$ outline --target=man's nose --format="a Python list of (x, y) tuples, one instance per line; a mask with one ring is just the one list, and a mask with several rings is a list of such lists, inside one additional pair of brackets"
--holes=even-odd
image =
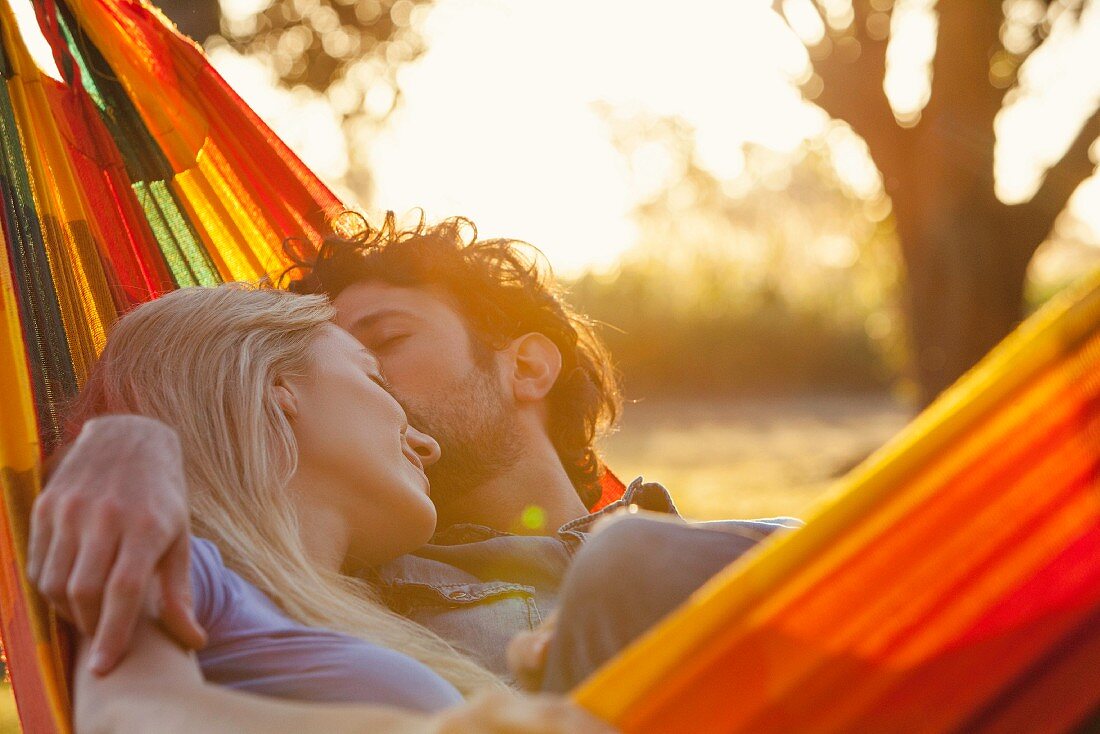
[(424, 466), (429, 466), (435, 463), (439, 460), (441, 452), (439, 445), (432, 437), (419, 431), (411, 426), (408, 426), (406, 433), (406, 438), (410, 446), (413, 450), (420, 458)]

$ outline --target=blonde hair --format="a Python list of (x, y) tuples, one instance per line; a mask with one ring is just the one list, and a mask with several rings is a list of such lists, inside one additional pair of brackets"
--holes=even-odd
[(97, 414), (128, 412), (153, 417), (176, 429), (181, 442), (194, 532), (216, 543), (227, 565), (273, 599), (290, 618), (307, 625), (328, 628), (403, 652), (431, 667), (464, 694), (503, 685), (493, 674), (459, 653), (435, 634), (385, 607), (371, 583), (320, 567), (307, 554), (299, 532), (299, 518), (287, 485), (296, 468), (297, 446), (290, 426), (270, 389), (278, 377), (308, 374), (312, 344), (334, 312), (324, 297), (297, 295), (273, 289), (230, 284), (224, 286), (184, 288), (138, 307), (118, 321), (73, 410), (71, 430)]

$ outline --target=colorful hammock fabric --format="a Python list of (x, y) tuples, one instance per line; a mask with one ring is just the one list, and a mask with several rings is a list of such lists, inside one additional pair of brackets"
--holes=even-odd
[(105, 331), (120, 312), (175, 287), (277, 276), (292, 263), (283, 253), (283, 241), (291, 237), (308, 256), (344, 207), (211, 68), (203, 53), (146, 3), (122, 0), (41, 0), (35, 4), (37, 18), (65, 81), (58, 82), (39, 71), (19, 34), (12, 6), (0, 0), (0, 74), (0, 133), (4, 252), (0, 270), (0, 471), (5, 506), (1, 547), (0, 624), (23, 727), (34, 732), (68, 731), (68, 700), (59, 628), (29, 588), (22, 572), (30, 504), (38, 488), (40, 458), (60, 439), (60, 409), (75, 394), (104, 343)]
[[(76, 393), (103, 346), (108, 325), (129, 308), (178, 287), (275, 278), (293, 264), (283, 243), (295, 244), (294, 261), (312, 255), (324, 237), (338, 229), (344, 206), (214, 71), (201, 50), (144, 0), (34, 0), (36, 17), (64, 80), (58, 82), (37, 68), (19, 32), (10, 0), (0, 0), (0, 187), (4, 252), (0, 260), (0, 482), (5, 504), (0, 530), (0, 626), (23, 728), (36, 734), (69, 730), (63, 632), (27, 584), (23, 571), (29, 509), (40, 484), (40, 460), (61, 440), (61, 409)], [(623, 485), (607, 472), (601, 506), (622, 495)]]
[(845, 480), (802, 529), (778, 539), (723, 572), (674, 613), (575, 692), (575, 700), (627, 732), (1057, 732), (1074, 730), (1100, 713), (1100, 277), (1099, 273), (1034, 316), (886, 447)]

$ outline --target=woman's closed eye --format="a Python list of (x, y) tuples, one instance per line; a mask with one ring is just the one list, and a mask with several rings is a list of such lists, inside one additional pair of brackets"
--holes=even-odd
[(392, 392), (390, 384), (380, 372), (368, 371), (369, 378), (377, 384), (384, 390), (389, 393)]

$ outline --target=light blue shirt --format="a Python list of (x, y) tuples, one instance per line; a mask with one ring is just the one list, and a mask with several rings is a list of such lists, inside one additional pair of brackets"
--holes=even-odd
[[(558, 607), (559, 595), (574, 557), (590, 537), (593, 524), (600, 519), (634, 505), (643, 510), (680, 517), (669, 494), (659, 483), (645, 482), (639, 477), (630, 483), (621, 499), (596, 512), (568, 522), (552, 535), (516, 535), (473, 524), (454, 525), (439, 532), (428, 545), (377, 568), (363, 569), (361, 574), (379, 586), (392, 609), (425, 626), (506, 680), (511, 680), (505, 654), (510, 638), (519, 632), (533, 629)], [(730, 520), (700, 525), (735, 533), (746, 539), (745, 550), (777, 529), (798, 527), (801, 523), (788, 517), (757, 520)]]
[(208, 632), (208, 646), (197, 654), (204, 678), (209, 682), (252, 693), (302, 701), (382, 704), (431, 713), (462, 702), (462, 697), (452, 685), (422, 663), (406, 655), (338, 632), (305, 626), (288, 618), (268, 597), (225, 566), (216, 547), (207, 540), (191, 538), (191, 577), (198, 620)]

